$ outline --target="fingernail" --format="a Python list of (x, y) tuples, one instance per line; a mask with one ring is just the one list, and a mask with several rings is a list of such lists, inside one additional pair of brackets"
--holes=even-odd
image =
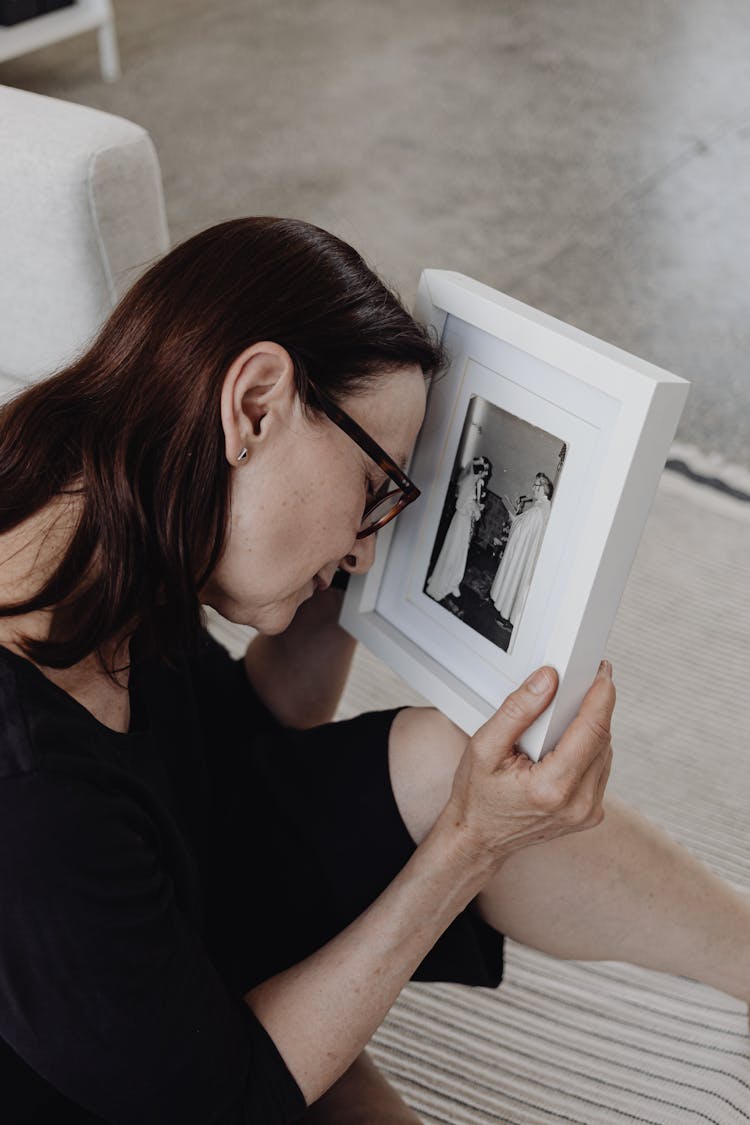
[(613, 671), (611, 663), (607, 660), (602, 660), (599, 666), (598, 675), (612, 679), (612, 673)]
[(526, 685), (531, 692), (537, 694), (541, 694), (545, 692), (550, 685), (550, 680), (548, 674), (545, 669), (539, 669), (527, 680)]

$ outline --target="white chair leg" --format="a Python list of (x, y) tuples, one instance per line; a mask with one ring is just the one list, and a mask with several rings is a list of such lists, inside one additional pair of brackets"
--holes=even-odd
[(100, 66), (103, 79), (108, 82), (117, 81), (121, 76), (121, 72), (116, 27), (111, 5), (106, 5), (109, 9), (109, 18), (98, 30), (98, 40), (100, 60)]

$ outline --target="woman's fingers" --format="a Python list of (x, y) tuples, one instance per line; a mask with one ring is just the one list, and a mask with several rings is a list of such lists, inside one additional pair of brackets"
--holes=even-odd
[(608, 673), (600, 671), (597, 675), (582, 702), (578, 713), (565, 731), (557, 745), (537, 765), (543, 773), (550, 785), (576, 786), (599, 756), (605, 754), (610, 744), (611, 736), (610, 723), (616, 699), (614, 684)]
[(536, 671), (517, 689), (506, 698), (498, 710), (475, 734), (472, 739), (477, 755), (490, 770), (500, 769), (503, 762), (515, 756), (515, 743), (536, 718), (545, 710), (553, 697), (558, 685), (557, 673), (553, 668), (546, 666)]
[(610, 775), (613, 758), (613, 751), (611, 742), (605, 760), (604, 766), (601, 773), (597, 787), (596, 804), (601, 807), (603, 803), (605, 789)]
[(582, 827), (591, 827), (601, 822), (603, 818), (602, 804), (604, 793), (610, 773), (613, 753), (610, 740), (599, 754), (595, 757), (581, 779), (570, 811), (572, 819)]
[(462, 831), (478, 855), (501, 857), (518, 848), (597, 825), (603, 817), (602, 798), (611, 765), (610, 722), (616, 693), (609, 674), (599, 675), (589, 689), (573, 722), (569, 725), (554, 750), (538, 762), (532, 762), (516, 748), (516, 741), (548, 706), (557, 688), (558, 678), (552, 667), (543, 667), (506, 698), (499, 710), (470, 738), (452, 781), (450, 824)]

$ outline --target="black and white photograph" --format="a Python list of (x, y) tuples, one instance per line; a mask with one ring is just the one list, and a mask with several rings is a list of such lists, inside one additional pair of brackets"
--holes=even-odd
[(445, 499), (423, 592), (456, 617), (508, 653), (520, 623), (567, 452), (567, 444), (558, 437), (532, 425), (477, 395), (471, 397)]

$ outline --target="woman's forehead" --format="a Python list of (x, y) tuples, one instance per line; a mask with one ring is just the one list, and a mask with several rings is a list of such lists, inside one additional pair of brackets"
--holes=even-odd
[(404, 471), (409, 452), (424, 419), (426, 395), (421, 369), (416, 368), (415, 372), (401, 371), (385, 374), (364, 394), (351, 398), (343, 407), (382, 446)]

